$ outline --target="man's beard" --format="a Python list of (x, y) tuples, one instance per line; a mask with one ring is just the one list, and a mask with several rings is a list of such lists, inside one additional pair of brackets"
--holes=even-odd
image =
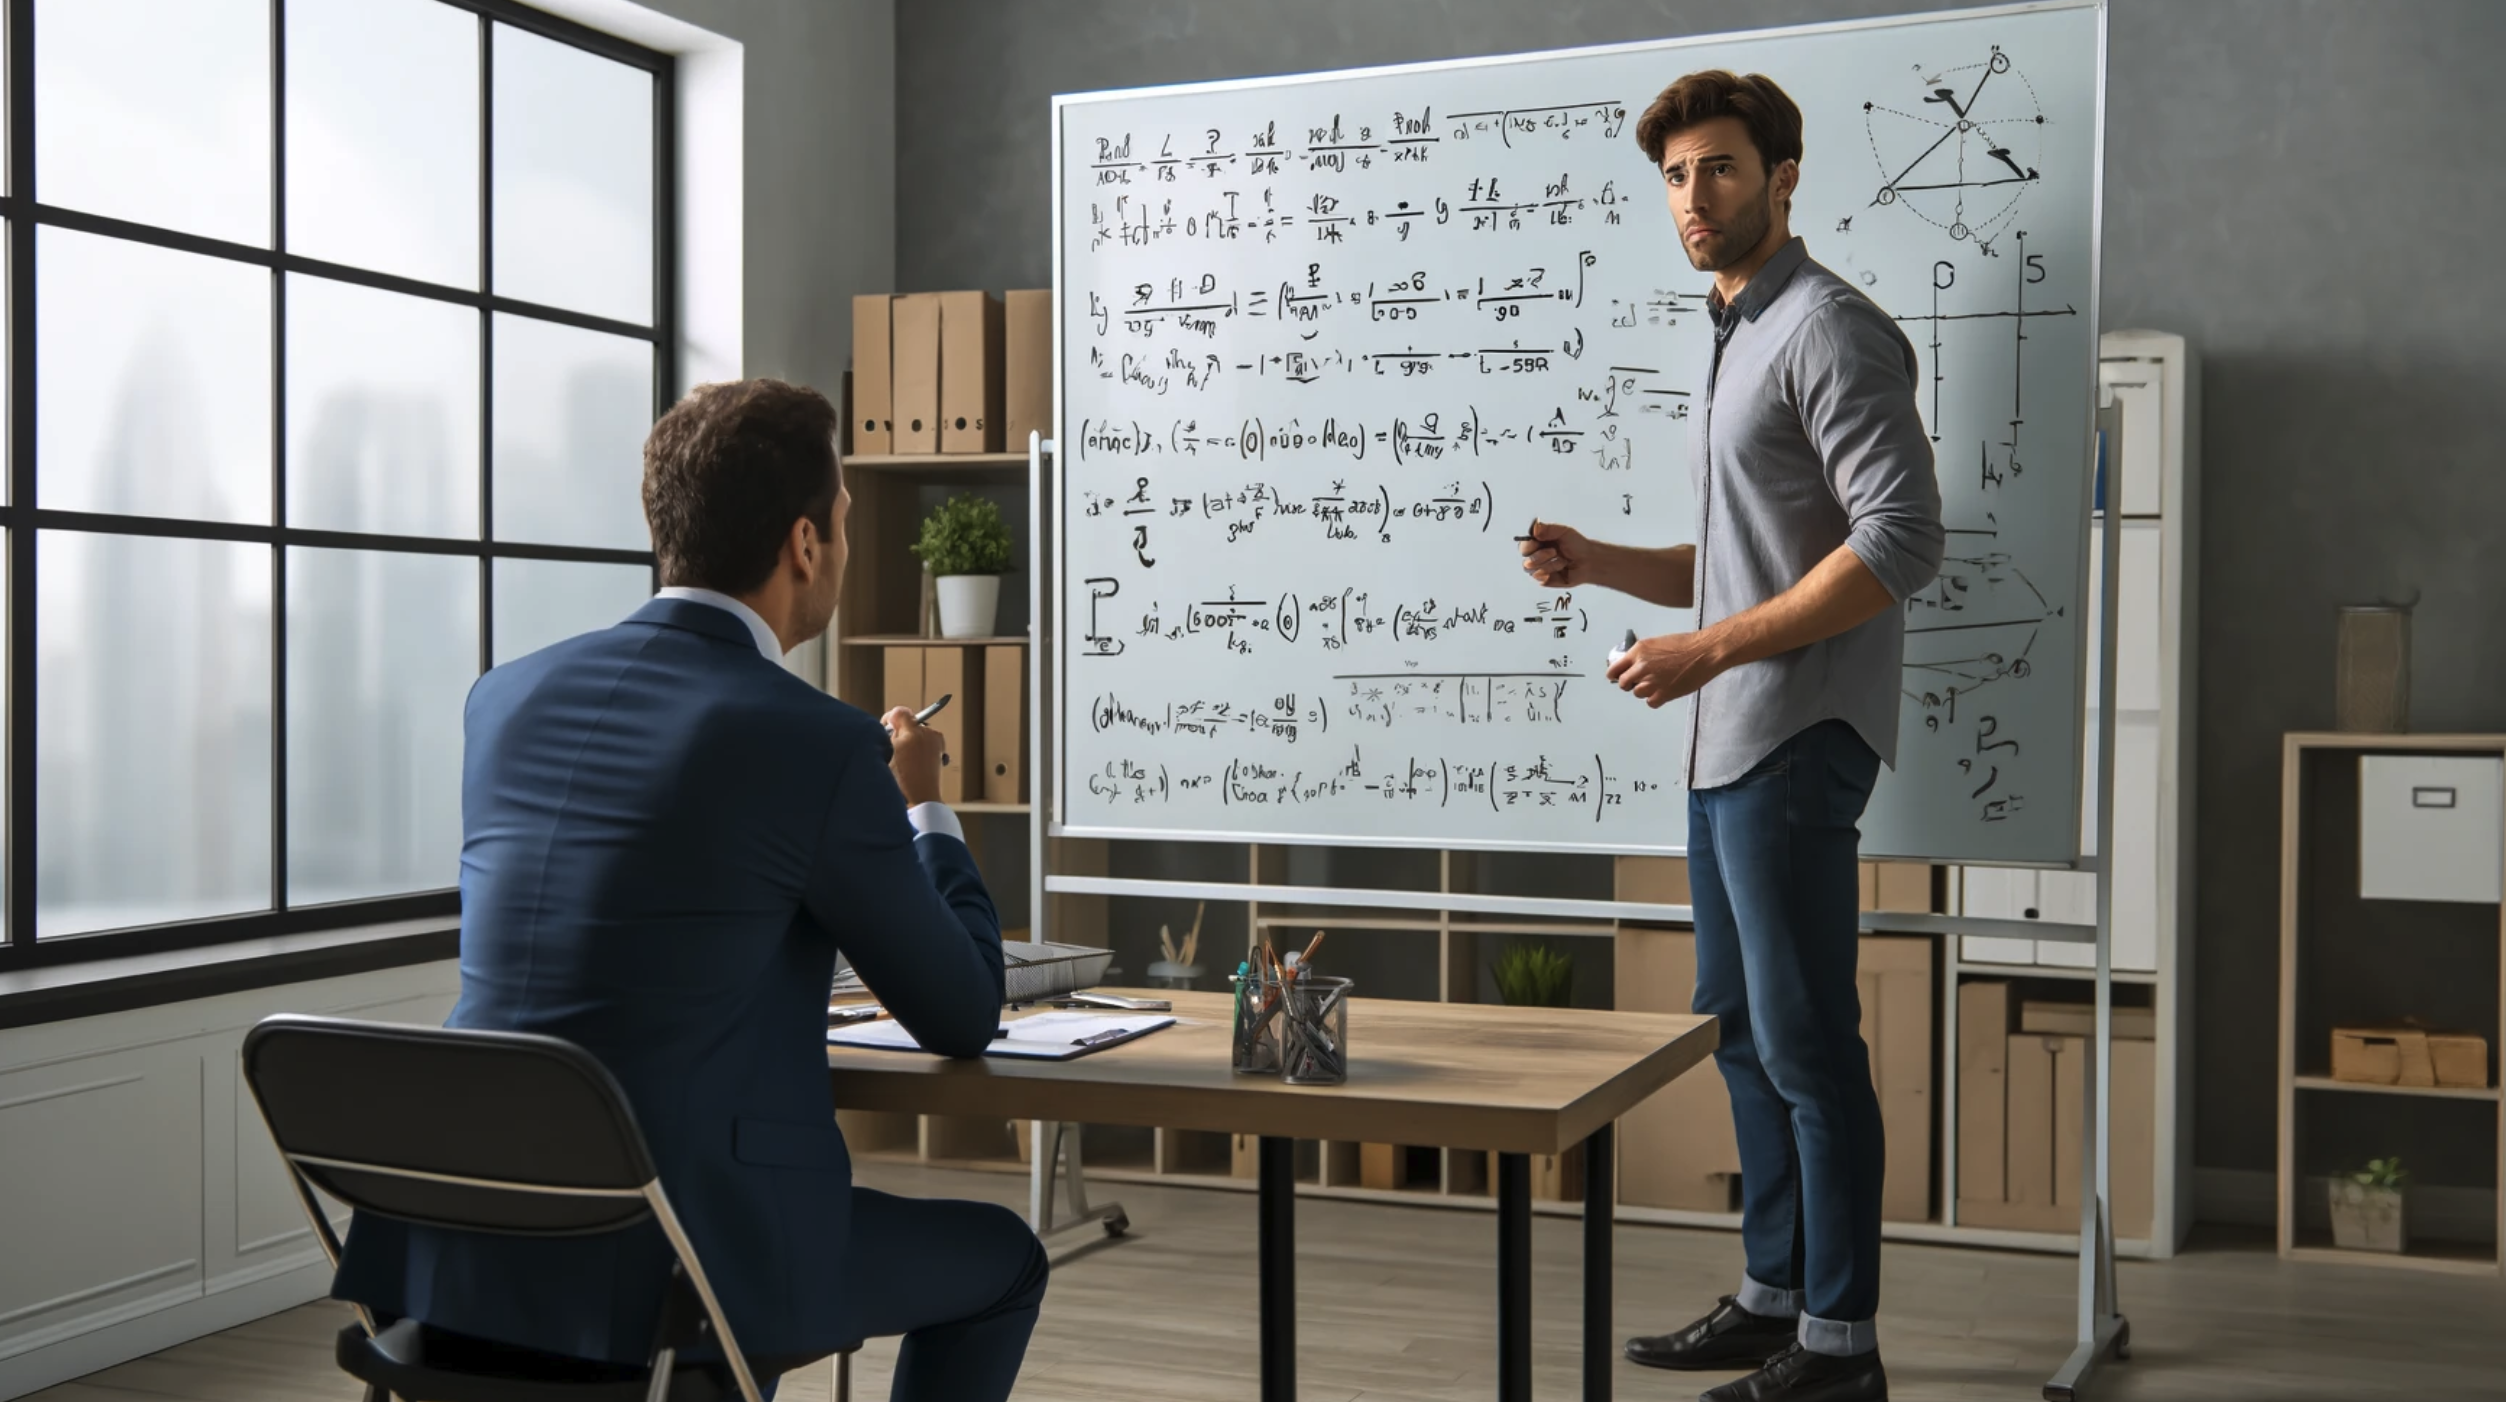
[(1689, 253), (1693, 267), (1702, 272), (1718, 272), (1744, 258), (1764, 240), (1772, 223), (1772, 190), (1770, 181), (1754, 211), (1745, 209), (1738, 220), (1726, 226), (1720, 239), (1691, 247)]

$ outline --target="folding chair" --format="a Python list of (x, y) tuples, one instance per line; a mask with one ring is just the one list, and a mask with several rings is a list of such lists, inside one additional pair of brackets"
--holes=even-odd
[[(366, 1310), (337, 1337), (339, 1367), (366, 1384), (370, 1402), (678, 1402), (761, 1402), (757, 1383), (659, 1178), (624, 1095), (608, 1071), (578, 1046), (549, 1036), (415, 1027), (283, 1014), (263, 1020), (245, 1036), (242, 1070), (326, 1256), (338, 1267), (341, 1243), (312, 1192), (316, 1187), (357, 1210), (424, 1225), (532, 1237), (590, 1236), (656, 1220), (675, 1254), (649, 1361), (642, 1366), (577, 1359), (457, 1335), (410, 1320), (379, 1321)], [(724, 1365), (678, 1366), (685, 1350), (708, 1341), (721, 1349)]]

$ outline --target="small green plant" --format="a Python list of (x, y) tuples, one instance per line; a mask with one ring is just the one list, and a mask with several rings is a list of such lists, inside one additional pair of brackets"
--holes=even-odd
[(996, 503), (978, 496), (956, 493), (945, 500), (923, 521), (917, 542), (910, 549), (937, 576), (1004, 574), (1010, 570), (1012, 539)]
[(2398, 1190), (2409, 1176), (2398, 1157), (2370, 1159), (2365, 1167), (2348, 1175), (2352, 1182), (2371, 1189)]
[(1571, 1007), (1573, 968), (1571, 957), (1541, 943), (1515, 943), (1502, 950), (1491, 968), (1501, 1001), (1512, 1006)]

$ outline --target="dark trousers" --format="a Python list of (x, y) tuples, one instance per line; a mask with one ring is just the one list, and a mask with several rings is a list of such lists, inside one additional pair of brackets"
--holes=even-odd
[(1735, 783), (1690, 793), (1690, 867), (1697, 953), (1695, 1011), (1721, 1020), (1716, 1060), (1729, 1088), (1743, 1176), (1743, 1235), (1751, 1300), (1786, 1299), (1804, 1315), (1801, 1342), (1818, 1353), (1859, 1353), (1874, 1345), (1871, 1325), (1878, 1303), (1883, 1130), (1860, 1020), (1857, 984), (1858, 825), (1877, 775), (1878, 758), (1847, 724), (1830, 720), (1796, 734)]
[[(1022, 1217), (998, 1205), (955, 1200), (904, 1198), (856, 1186), (845, 1272), (853, 1287), (854, 1314), (849, 1332), (856, 1338), (904, 1336), (889, 1395), (894, 1402), (1001, 1402), (1011, 1394), (1046, 1289), (1050, 1266), (1042, 1245)], [(802, 1359), (765, 1363), (775, 1373), (801, 1366)], [(772, 1397), (773, 1379), (760, 1376), (761, 1389)]]

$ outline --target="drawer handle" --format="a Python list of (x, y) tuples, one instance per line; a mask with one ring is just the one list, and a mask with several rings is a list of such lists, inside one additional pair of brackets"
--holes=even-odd
[(2415, 786), (2411, 792), (2412, 806), (2416, 808), (2449, 809), (2456, 807), (2457, 790), (2451, 786)]

